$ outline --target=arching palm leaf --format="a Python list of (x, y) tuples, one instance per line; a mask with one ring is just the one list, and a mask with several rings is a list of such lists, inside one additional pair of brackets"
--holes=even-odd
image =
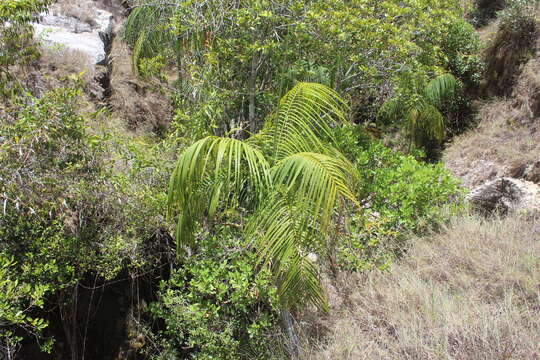
[(313, 83), (299, 83), (281, 99), (277, 113), (267, 128), (274, 141), (274, 155), (277, 160), (292, 154), (311, 151), (324, 152), (330, 146), (334, 145), (335, 141), (330, 126), (340, 125), (346, 122), (345, 112), (346, 106), (337, 93), (324, 85)]
[[(216, 210), (218, 202), (225, 190), (232, 190), (239, 194), (247, 179), (256, 191), (262, 191), (268, 187), (270, 182), (268, 175), (268, 164), (260, 151), (248, 144), (231, 138), (207, 137), (187, 148), (180, 157), (170, 182), (168, 199), (169, 209), (169, 215), (173, 215), (175, 211), (179, 212), (176, 232), (177, 246), (179, 252), (182, 246), (191, 244), (195, 224), (207, 210), (211, 217)], [(215, 179), (213, 189), (201, 189), (201, 184), (207, 178)]]
[(169, 18), (172, 14), (173, 7), (169, 4), (161, 4), (158, 2), (151, 4), (143, 4), (132, 11), (127, 19), (124, 32), (124, 39), (133, 47), (132, 62), (133, 72), (139, 76), (139, 68), (141, 59), (154, 57), (166, 50), (169, 46), (174, 45), (175, 39), (173, 35), (165, 26), (165, 20)]
[(399, 96), (390, 99), (381, 106), (378, 116), (381, 121), (396, 121), (405, 120), (407, 132), (410, 138), (410, 144), (421, 145), (421, 139), (424, 134), (440, 142), (444, 139), (445, 128), (444, 121), (444, 117), (439, 110), (443, 103), (455, 96), (458, 84), (456, 79), (450, 74), (445, 74), (435, 78), (426, 85), (407, 75), (401, 83), (401, 86), (410, 87), (405, 90), (414, 92), (407, 97)]
[[(216, 137), (210, 137), (200, 140), (183, 151), (171, 179), (169, 190), (169, 215), (179, 214), (176, 233), (179, 254), (184, 245), (192, 245), (195, 225), (207, 213), (211, 217), (218, 207), (219, 202), (231, 194), (239, 198), (247, 186), (255, 195), (253, 208), (257, 209), (251, 218), (245, 233), (247, 239), (258, 249), (261, 265), (268, 265), (272, 269), (283, 305), (290, 308), (293, 303), (305, 304), (310, 303), (325, 309), (326, 303), (323, 289), (319, 281), (317, 267), (305, 256), (310, 248), (325, 248), (328, 235), (328, 229), (337, 208), (356, 202), (353, 190), (359, 177), (353, 165), (332, 146), (333, 139), (331, 127), (345, 122), (343, 102), (335, 92), (325, 86), (300, 82), (281, 101), (279, 110), (262, 132), (245, 141)], [(259, 145), (264, 146), (271, 145), (275, 157), (272, 169), (259, 149)]]
[(431, 80), (424, 90), (424, 96), (432, 106), (436, 107), (441, 106), (444, 101), (449, 99), (454, 95), (457, 88), (457, 80), (450, 74), (445, 74), (434, 78), (436, 79)]
[(329, 222), (333, 211), (338, 201), (347, 200), (355, 202), (355, 196), (351, 190), (359, 177), (354, 166), (349, 162), (340, 158), (336, 158), (316, 153), (299, 153), (287, 157), (276, 164), (272, 171), (272, 178), (275, 186), (285, 185), (286, 192), (293, 194), (299, 202), (305, 203), (310, 209), (311, 214), (320, 221), (324, 230)]
[(405, 113), (405, 108), (406, 106), (400, 98), (392, 98), (384, 103), (379, 110), (378, 115), (379, 119), (380, 119), (384, 122), (389, 122), (394, 121), (398, 119)]
[(287, 157), (278, 162), (271, 170), (272, 179), (275, 190), (262, 204), (260, 209), (253, 217), (248, 227), (247, 238), (254, 243), (259, 252), (259, 258), (261, 263), (270, 265), (279, 286), (279, 290), (284, 303), (310, 303), (324, 309), (326, 305), (324, 294), (321, 287), (316, 269), (306, 256), (310, 248), (325, 248), (329, 225), (336, 207), (344, 206), (345, 202), (357, 203), (351, 188), (357, 183), (358, 175), (354, 167), (348, 162), (322, 154), (312, 153), (299, 153)]
[(318, 268), (307, 258), (306, 245), (313, 247), (315, 242), (324, 242), (324, 236), (314, 228), (309, 226), (309, 217), (305, 216), (307, 210), (302, 204), (295, 201), (290, 197), (284, 196), (274, 193), (267, 200), (267, 206), (262, 207), (249, 224), (246, 235), (258, 251), (260, 264), (270, 268), (277, 284), (280, 298), (283, 306), (288, 309), (301, 305), (312, 304), (324, 310), (327, 308), (326, 296), (320, 282)]
[(428, 103), (423, 102), (419, 102), (415, 107), (411, 107), (406, 115), (409, 136), (411, 137), (411, 142), (418, 146), (421, 146), (421, 138), (424, 133), (430, 137), (440, 142), (444, 139), (445, 130), (444, 123), (444, 118), (443, 116), (436, 107)]

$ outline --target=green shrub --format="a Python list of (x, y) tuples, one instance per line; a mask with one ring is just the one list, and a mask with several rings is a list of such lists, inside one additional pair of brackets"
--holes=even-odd
[[(19, 346), (19, 342), (23, 339), (19, 330), (24, 329), (34, 334), (35, 337), (41, 340), (41, 333), (48, 325), (43, 319), (34, 317), (29, 313), (36, 308), (42, 308), (44, 304), (44, 297), (49, 290), (48, 286), (37, 282), (23, 282), (20, 279), (14, 259), (0, 253), (0, 354), (5, 354), (9, 360), (12, 358)], [(42, 342), (41, 348), (45, 351), (50, 351), (51, 339)]]
[(38, 59), (40, 55), (37, 47), (33, 39), (33, 28), (30, 24), (35, 21), (38, 13), (46, 10), (52, 0), (3, 0), (0, 4), (0, 95), (10, 98), (14, 96), (22, 90), (21, 82), (12, 73), (10, 68), (16, 65), (25, 65)]
[(269, 272), (256, 272), (256, 258), (255, 254), (241, 250), (240, 240), (235, 237), (234, 233), (225, 228), (214, 235), (207, 235), (197, 254), (190, 257), (173, 272), (170, 279), (161, 284), (159, 301), (151, 305), (151, 312), (155, 318), (164, 322), (164, 328), (160, 334), (162, 346), (156, 358), (163, 359), (221, 359), (225, 360), (252, 359), (280, 359), (284, 358), (280, 353), (280, 341), (277, 323), (277, 299), (276, 290), (271, 285)]
[(479, 56), (480, 44), (480, 40), (474, 28), (467, 22), (463, 19), (459, 19), (448, 26), (447, 33), (442, 42), (442, 47), (443, 53), (447, 60), (447, 66), (450, 72), (464, 83), (468, 87), (474, 87), (479, 85), (482, 75), (483, 67), (483, 63)]
[(506, 0), (474, 0), (474, 9), (471, 15), (473, 23), (477, 26), (482, 26), (486, 25), (489, 21), (495, 17), (498, 12), (504, 9), (508, 1)]
[[(406, 155), (392, 150), (376, 140), (371, 139), (360, 133), (360, 128), (350, 128), (340, 135), (341, 143), (349, 149), (348, 154), (354, 154), (355, 162), (362, 176), (361, 186), (358, 190), (358, 196), (363, 204), (363, 211), (354, 215), (349, 224), (351, 235), (344, 237), (339, 249), (339, 261), (342, 268), (349, 270), (360, 270), (374, 266), (386, 266), (396, 253), (401, 252), (406, 245), (404, 241), (411, 233), (420, 234), (436, 227), (447, 219), (449, 214), (460, 211), (462, 194), (458, 182), (444, 168), (442, 164), (427, 164), (417, 160), (411, 155)], [(355, 142), (354, 133), (359, 134)]]
[[(40, 99), (31, 96), (21, 97), (19, 103), (15, 103), (9, 116), (0, 118), (0, 240), (0, 255), (14, 260), (13, 281), (32, 286), (42, 285), (47, 291), (42, 310), (31, 308), (43, 317), (54, 316), (54, 311), (62, 311), (65, 328), (72, 329), (70, 322), (77, 319), (78, 287), (82, 279), (90, 275), (95, 276), (101, 281), (111, 280), (123, 271), (142, 272), (141, 268), (153, 266), (161, 254), (154, 252), (153, 246), (142, 246), (144, 242), (150, 240), (164, 224), (165, 189), (168, 171), (160, 165), (167, 160), (166, 151), (116, 137), (116, 144), (109, 139), (110, 133), (103, 135), (97, 130), (90, 130), (85, 123), (97, 122), (96, 114), (87, 114), (88, 120), (80, 110), (83, 106), (78, 88), (61, 88), (44, 94)], [(69, 346), (76, 346), (80, 332), (71, 335), (59, 333), (54, 335), (66, 336)]]

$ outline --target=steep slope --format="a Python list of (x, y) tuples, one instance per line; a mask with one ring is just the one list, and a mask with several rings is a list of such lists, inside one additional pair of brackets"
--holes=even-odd
[(540, 221), (512, 217), (502, 220), (487, 221), (477, 218), (460, 218), (453, 221), (439, 234), (412, 241), (413, 245), (405, 258), (388, 271), (371, 273), (357, 278), (348, 277), (341, 287), (347, 293), (345, 304), (338, 313), (327, 319), (328, 343), (318, 343), (304, 354), (304, 359), (470, 359), (537, 359), (540, 353), (540, 319), (537, 315), (540, 307)]
[[(519, 31), (514, 37), (505, 35), (507, 31), (498, 23), (499, 30), (491, 37), (483, 36), (486, 43), (486, 61), (489, 65), (486, 72), (486, 85), (491, 85), (483, 89), (488, 94), (495, 95), (479, 103), (477, 115), (478, 127), (454, 139), (451, 145), (445, 151), (443, 160), (449, 170), (463, 180), (463, 185), (469, 188), (473, 188), (493, 179), (504, 176), (519, 178), (538, 183), (540, 179), (540, 99), (540, 40), (537, 24), (533, 34), (529, 28), (523, 35)], [(523, 43), (522, 37), (534, 35), (534, 40)], [(538, 19), (539, 9), (536, 4), (536, 24)], [(521, 57), (515, 57), (516, 52), (521, 53)], [(517, 49), (524, 45), (526, 49)], [(512, 40), (518, 44), (511, 44)]]
[(330, 290), (335, 298), (335, 313), (325, 318), (300, 324), (305, 339), (303, 359), (466, 359), (470, 360), (505, 359), (538, 359), (540, 355), (540, 270), (540, 224), (538, 213), (540, 186), (540, 37), (537, 29), (539, 9), (536, 4), (536, 15), (526, 14), (536, 22), (533, 41), (523, 41), (524, 37), (507, 36), (499, 18), (479, 32), (485, 47), (487, 67), (481, 99), (477, 101), (477, 125), (468, 132), (455, 138), (442, 155), (445, 166), (472, 192), (468, 199), (484, 212), (499, 211), (497, 216), (486, 218), (464, 215), (455, 218), (438, 232), (424, 237), (408, 239), (410, 245), (402, 259), (385, 271), (371, 271), (361, 276), (343, 274)]

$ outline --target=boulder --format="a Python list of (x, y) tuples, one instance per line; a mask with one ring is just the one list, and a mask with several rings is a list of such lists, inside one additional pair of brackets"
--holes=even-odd
[(532, 213), (540, 212), (540, 186), (529, 181), (505, 177), (502, 177), (486, 183), (474, 189), (467, 197), (471, 205), (477, 210), (485, 214), (497, 213), (504, 214), (511, 212), (519, 212)]
[(88, 65), (105, 65), (107, 60), (107, 50), (113, 34), (113, 16), (110, 12), (91, 6), (85, 16), (84, 21), (72, 15), (55, 12), (44, 13), (40, 15), (40, 21), (34, 25), (36, 37), (43, 42), (47, 46), (56, 46), (76, 51), (85, 55)]

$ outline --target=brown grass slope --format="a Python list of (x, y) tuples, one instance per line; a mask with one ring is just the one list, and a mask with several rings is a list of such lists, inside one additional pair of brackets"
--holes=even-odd
[(388, 271), (370, 273), (355, 279), (348, 278), (342, 289), (348, 293), (343, 306), (328, 319), (329, 333), (325, 342), (305, 347), (303, 359), (317, 360), (328, 359), (400, 359), (494, 360), (523, 359), (538, 360), (540, 356), (540, 220), (512, 217), (507, 219), (488, 221), (466, 216), (455, 220), (439, 234), (412, 241), (413, 246), (407, 256)]
[[(517, 177), (524, 168), (540, 161), (540, 33), (537, 20), (536, 41), (531, 42), (515, 34), (511, 35), (496, 22), (480, 35), (487, 44), (485, 56), (488, 65), (484, 90), (488, 94), (502, 97), (492, 97), (479, 103), (477, 115), (478, 126), (469, 132), (455, 138), (444, 152), (443, 160), (449, 170), (462, 179), (465, 186), (472, 188), (495, 178), (503, 176)], [(538, 19), (540, 8), (536, 5), (536, 18)], [(499, 26), (498, 31), (492, 34), (493, 26)], [(531, 35), (531, 29), (527, 28), (526, 33)], [(529, 49), (517, 49), (528, 45)]]

